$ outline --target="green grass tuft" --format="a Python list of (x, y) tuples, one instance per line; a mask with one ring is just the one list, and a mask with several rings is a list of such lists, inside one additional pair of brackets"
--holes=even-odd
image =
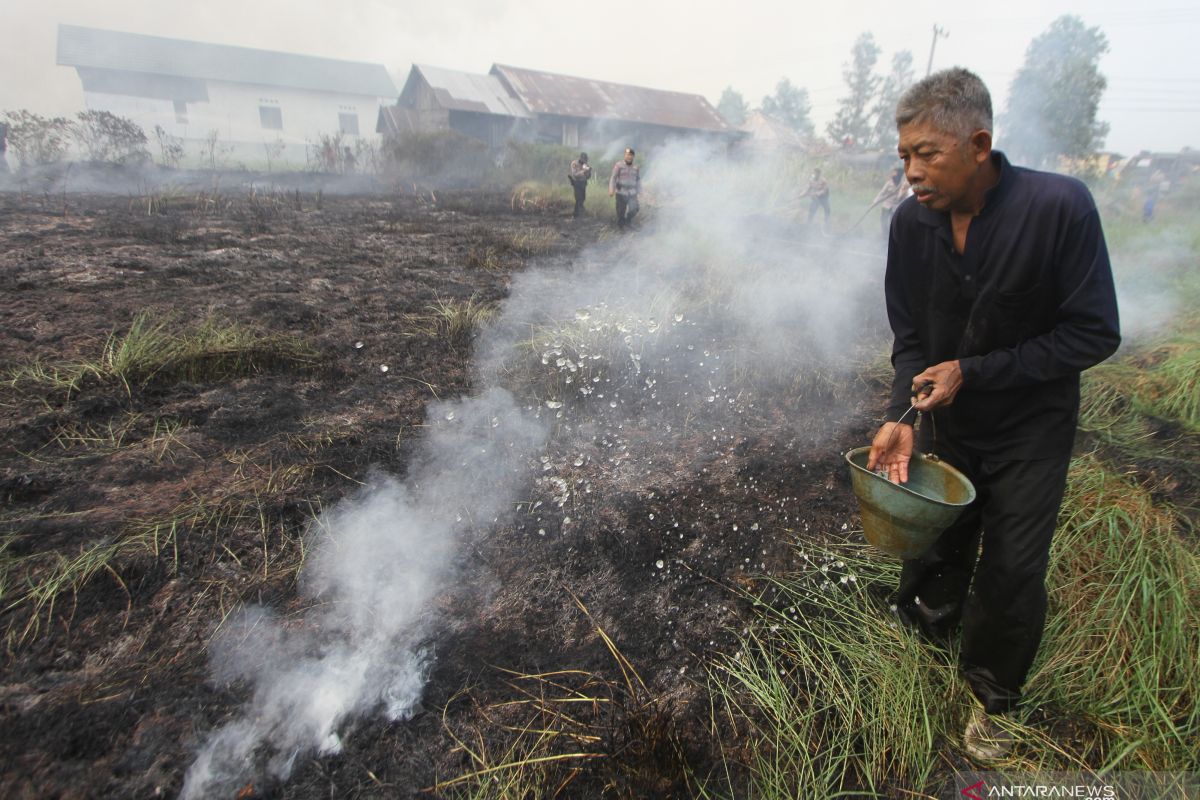
[(97, 359), (49, 365), (39, 361), (10, 370), (6, 380), (12, 387), (35, 386), (74, 393), (89, 381), (122, 384), (129, 393), (152, 383), (204, 382), (251, 374), (277, 367), (306, 368), (316, 363), (317, 355), (311, 346), (294, 337), (270, 333), (214, 315), (191, 327), (180, 327), (174, 315), (158, 317), (148, 311), (138, 314), (124, 333), (110, 333)]

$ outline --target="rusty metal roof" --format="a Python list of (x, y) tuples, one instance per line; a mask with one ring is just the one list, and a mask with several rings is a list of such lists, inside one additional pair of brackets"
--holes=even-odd
[(531, 112), (581, 118), (606, 119), (712, 132), (735, 132), (702, 95), (666, 91), (568, 76), (496, 64), (490, 70)]
[(519, 99), (511, 95), (496, 76), (488, 74), (475, 74), (425, 65), (414, 64), (400, 96), (402, 103), (411, 101), (411, 94), (415, 89), (415, 82), (422, 79), (434, 92), (440, 106), (445, 109), (499, 115), (518, 118), (528, 118), (532, 116)]

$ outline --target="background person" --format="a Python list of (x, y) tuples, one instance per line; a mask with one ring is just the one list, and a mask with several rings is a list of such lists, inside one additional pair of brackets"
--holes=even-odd
[(823, 210), (823, 227), (827, 229), (831, 212), (830, 199), (830, 188), (828, 182), (824, 180), (820, 168), (813, 170), (809, 185), (801, 197), (811, 197), (807, 223), (811, 225), (818, 209)]
[(624, 153), (624, 159), (615, 164), (610, 178), (609, 189), (609, 197), (615, 196), (617, 224), (620, 229), (630, 223), (639, 211), (638, 196), (640, 189), (640, 168), (634, 164), (635, 150), (628, 146)]
[(586, 152), (581, 152), (578, 158), (572, 161), (569, 167), (568, 178), (573, 188), (575, 203), (573, 217), (578, 218), (582, 214), (586, 197), (587, 184), (592, 175), (592, 169), (588, 161), (588, 156)]
[(1013, 166), (992, 145), (992, 111), (989, 93), (979, 77), (959, 67), (932, 75), (911, 87), (898, 102), (899, 151), (915, 199), (900, 204), (891, 225), (885, 279), (887, 313), (894, 336), (892, 362), (896, 371), (886, 421), (874, 438), (867, 468), (885, 468), (891, 480), (905, 483), (914, 441), (912, 424), (899, 422), (915, 394), (917, 410), (932, 414), (934, 425), (922, 425), (923, 445), (934, 432), (938, 456), (967, 475), (977, 489), (977, 498), (922, 557), (904, 562), (895, 600), (901, 617), (931, 638), (944, 642), (961, 622), (960, 669), (979, 704), (963, 733), (967, 755), (984, 763), (1004, 757), (1013, 741), (996, 717), (1015, 708), (1041, 640), (1047, 604), (1045, 581), (1051, 541), (1064, 491), (1078, 415), (1081, 371), (1109, 357), (1119, 346), (1118, 312), (1109, 259), (1096, 205), (1084, 184), (1072, 178)]
[(899, 166), (894, 168), (890, 176), (880, 189), (873, 201), (872, 206), (878, 204), (882, 210), (880, 216), (882, 233), (885, 237), (889, 234), (890, 223), (896, 208), (910, 193), (910, 186), (904, 178), (904, 168)]

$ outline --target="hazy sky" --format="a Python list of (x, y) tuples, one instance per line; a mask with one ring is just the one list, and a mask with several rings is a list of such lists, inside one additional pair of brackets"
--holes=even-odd
[(135, 2), (131, 0), (0, 0), (0, 110), (25, 108), (42, 113), (70, 114), (82, 108), (82, 90), (73, 69), (55, 66), (56, 26), (60, 23), (382, 63), (400, 86), (412, 62), (483, 73), (495, 62), (600, 79), (703, 94), (715, 103), (726, 85), (737, 89), (755, 106), (783, 75), (809, 90), (819, 131), (832, 117), (845, 88), (840, 72), (857, 35), (870, 30), (883, 48), (878, 70), (885, 71), (895, 50), (911, 49), (918, 75), (925, 74), (934, 23), (951, 34), (937, 43), (934, 68), (961, 65), (978, 72), (990, 86), (997, 112), (1003, 111), (1010, 81), (1022, 63), (1028, 43), (1062, 13), (1077, 14), (1107, 35), (1111, 48), (1100, 64), (1110, 83), (1101, 106), (1101, 118), (1112, 124), (1107, 147), (1124, 152), (1200, 147), (1200, 5), (1193, 0), (1148, 0), (1136, 4), (1121, 0), (1006, 0), (994, 3), (877, 2), (745, 2), (712, 11), (690, 0), (613, 0), (579, 5), (547, 0), (392, 0), (226, 0)]

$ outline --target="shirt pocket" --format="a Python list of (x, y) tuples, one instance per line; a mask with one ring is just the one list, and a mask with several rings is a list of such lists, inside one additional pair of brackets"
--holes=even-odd
[(990, 318), (990, 327), (1002, 346), (1012, 346), (1042, 333), (1048, 328), (1048, 321), (1045, 314), (1046, 298), (1045, 292), (1040, 282), (1033, 285), (1010, 291), (997, 291), (993, 297)]
[(1040, 282), (1028, 287), (1008, 291), (996, 290), (994, 297), (994, 303), (1001, 307), (1027, 307), (1031, 305), (1039, 305), (1040, 296), (1042, 289)]

